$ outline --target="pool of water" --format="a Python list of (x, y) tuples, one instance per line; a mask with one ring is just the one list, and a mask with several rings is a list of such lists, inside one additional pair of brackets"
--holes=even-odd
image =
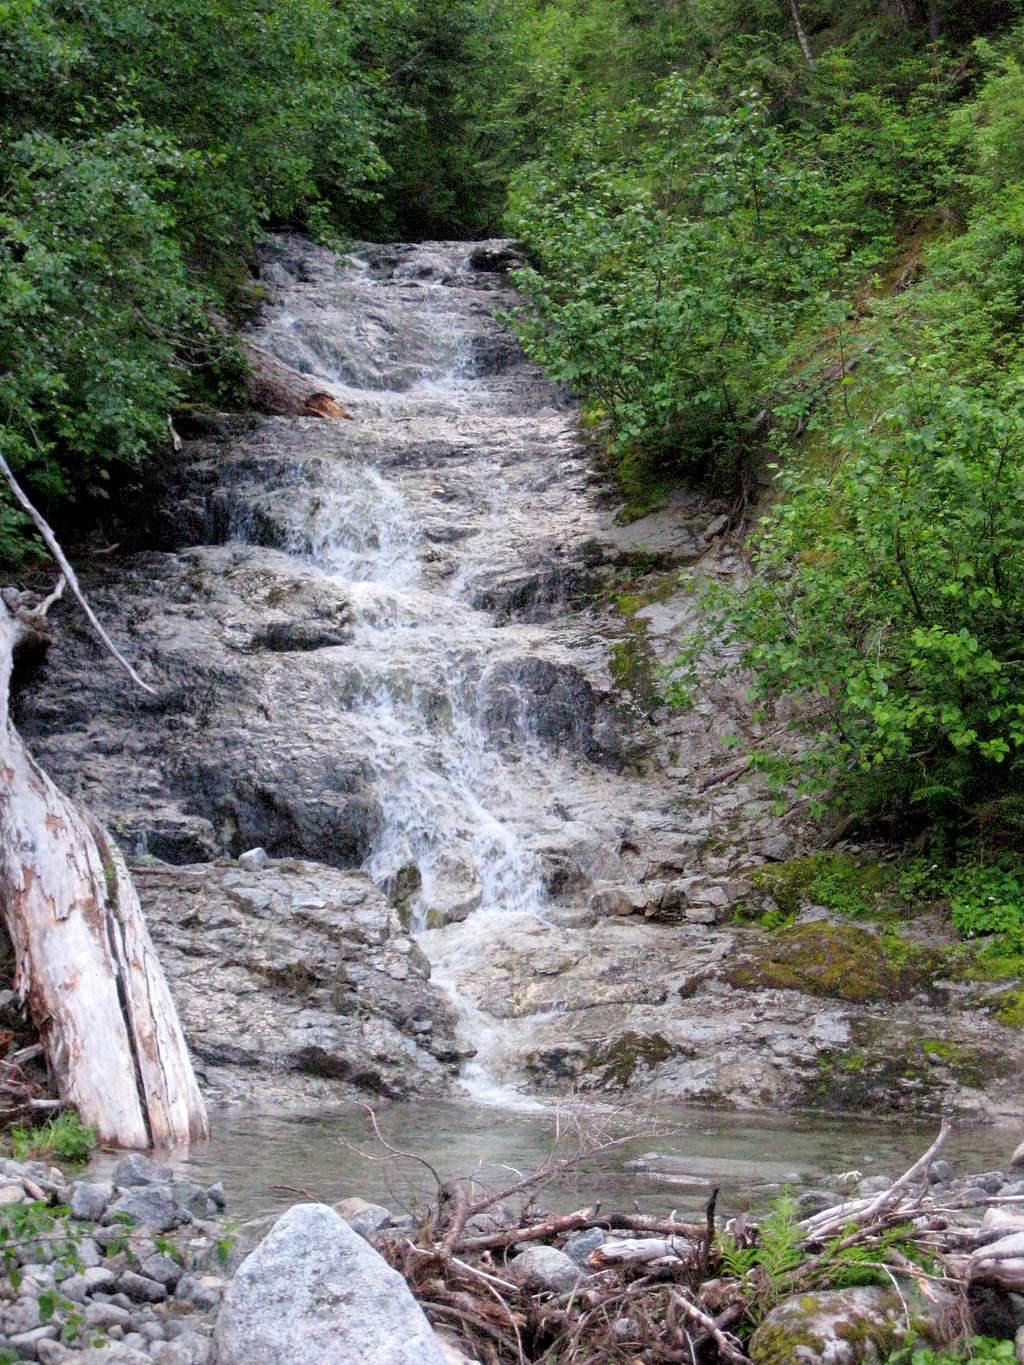
[[(390, 1146), (410, 1156), (391, 1157), (376, 1138), (366, 1111), (356, 1108), (306, 1113), (214, 1112), (211, 1141), (170, 1157), (175, 1168), (203, 1183), (224, 1180), (230, 1215), (244, 1220), (307, 1198), (332, 1202), (354, 1194), (398, 1209), (415, 1207), (428, 1198), (435, 1184), (433, 1174), (413, 1156), (429, 1163), (441, 1179), (472, 1175), (501, 1189), (516, 1181), (516, 1173), (533, 1171), (549, 1156), (561, 1130), (560, 1153), (576, 1150), (580, 1128), (626, 1142), (590, 1156), (542, 1195), (545, 1206), (564, 1211), (601, 1200), (604, 1210), (698, 1213), (714, 1185), (721, 1185), (719, 1208), (724, 1215), (767, 1201), (782, 1186), (813, 1187), (826, 1175), (856, 1169), (867, 1175), (899, 1175), (931, 1143), (936, 1127), (823, 1117), (783, 1117), (677, 1108), (627, 1114), (608, 1109), (506, 1110), (464, 1102), (422, 1102), (381, 1106), (377, 1112), (380, 1133)], [(1016, 1129), (964, 1124), (950, 1137), (945, 1154), (962, 1173), (1004, 1168), (1021, 1135)], [(118, 1157), (101, 1153), (92, 1165), (98, 1176), (110, 1170)]]

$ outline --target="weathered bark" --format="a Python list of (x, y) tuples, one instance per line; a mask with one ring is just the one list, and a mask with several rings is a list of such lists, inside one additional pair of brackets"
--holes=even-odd
[(9, 718), (9, 690), (15, 650), (24, 643), (43, 643), (42, 615), (26, 610), (15, 593), (6, 593), (0, 604), (0, 906), (15, 950), (17, 991), (28, 1006), (64, 1102), (75, 1107), (84, 1121), (96, 1125), (102, 1140), (127, 1148), (168, 1146), (207, 1136), (206, 1114), (177, 1015), (124, 860), (109, 834), (86, 812), (62, 793), (32, 759)]
[(790, 0), (790, 8), (796, 35), (806, 62), (812, 69), (816, 66), (816, 61), (805, 29), (800, 15), (797, 0)]

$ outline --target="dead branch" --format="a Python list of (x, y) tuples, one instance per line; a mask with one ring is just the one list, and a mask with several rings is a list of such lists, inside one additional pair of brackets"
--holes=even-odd
[[(156, 695), (155, 690), (142, 680), (111, 639), (90, 606), (79, 584), (74, 570), (64, 553), (51, 528), (32, 503), (18, 482), (5, 458), (0, 453), (0, 470), (7, 482), (16, 500), (31, 519), (42, 537), (88, 620), (106, 648), (140, 688), (151, 695)], [(62, 587), (59, 592), (47, 600), (47, 609), (64, 592)]]

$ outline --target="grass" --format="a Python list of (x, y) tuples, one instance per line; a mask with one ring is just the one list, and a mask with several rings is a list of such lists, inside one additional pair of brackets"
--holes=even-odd
[(16, 1160), (44, 1157), (73, 1164), (82, 1164), (88, 1159), (98, 1140), (98, 1135), (94, 1126), (84, 1124), (75, 1111), (66, 1110), (36, 1127), (17, 1125), (10, 1129), (7, 1136), (10, 1154)]

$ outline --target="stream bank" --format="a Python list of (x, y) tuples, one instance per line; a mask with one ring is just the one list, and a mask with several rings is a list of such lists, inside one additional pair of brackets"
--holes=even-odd
[(799, 805), (780, 816), (762, 777), (736, 768), (725, 741), (753, 729), (741, 679), (711, 681), (690, 713), (666, 711), (654, 683), (695, 611), (679, 571), (730, 576), (738, 566), (716, 501), (688, 493), (629, 526), (579, 434), (574, 408), (522, 356), (496, 310), (515, 304), (503, 271), (515, 257), (506, 243), (360, 247), (347, 264), (300, 239), (281, 237), (265, 255), (268, 305), (251, 339), (325, 392), (350, 418), (214, 416), (193, 422), (143, 551), (111, 557), (84, 577), (98, 611), (159, 697), (132, 696), (72, 611), (60, 615), (57, 646), (17, 696), (17, 724), (47, 772), (95, 810), (127, 850), (207, 1093), (215, 1100), (277, 1106), (442, 1094), (464, 1083), (480, 1099), (584, 1097), (781, 1111), (808, 1109), (1019, 1119), (1024, 1112), (1020, 1036), (928, 953), (928, 924), (913, 964), (889, 961), (886, 934), (806, 904), (779, 934), (736, 919), (758, 899), (757, 874), (807, 850)]

